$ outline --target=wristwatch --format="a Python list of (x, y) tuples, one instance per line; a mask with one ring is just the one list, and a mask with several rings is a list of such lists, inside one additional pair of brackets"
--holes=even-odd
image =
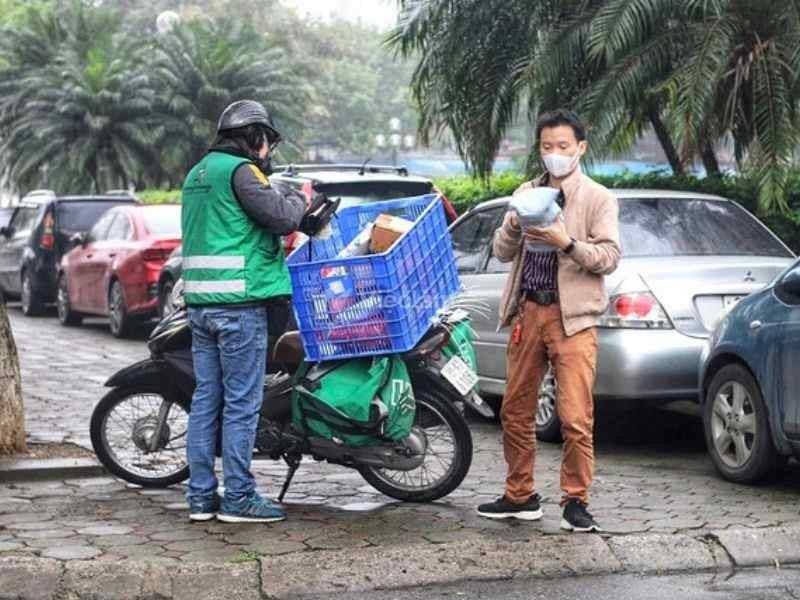
[(576, 241), (574, 238), (570, 238), (571, 240), (569, 244), (563, 251), (567, 255), (571, 254), (574, 250), (576, 245)]

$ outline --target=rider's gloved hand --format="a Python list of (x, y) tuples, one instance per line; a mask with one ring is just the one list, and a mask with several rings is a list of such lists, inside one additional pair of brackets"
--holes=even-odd
[(311, 201), (301, 222), (299, 230), (310, 237), (317, 235), (323, 229), (328, 225), (335, 211), (338, 206), (338, 202), (331, 202), (324, 193), (316, 192), (312, 197)]

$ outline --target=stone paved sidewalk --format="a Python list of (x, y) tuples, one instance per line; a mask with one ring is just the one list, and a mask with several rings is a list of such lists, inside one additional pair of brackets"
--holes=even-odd
[[(504, 469), (497, 424), (474, 422), (475, 454), (471, 471), (461, 487), (439, 503), (419, 505), (397, 503), (373, 490), (353, 471), (312, 462), (303, 464), (287, 497), (288, 521), (273, 525), (189, 524), (181, 486), (160, 491), (136, 489), (110, 478), (36, 482), (13, 484), (0, 482), (0, 556), (28, 556), (105, 561), (143, 557), (166, 563), (249, 561), (257, 557), (379, 547), (426, 546), (474, 541), (532, 541), (552, 535), (561, 540), (558, 480), (559, 447), (541, 443), (536, 472), (538, 492), (544, 497), (545, 519), (537, 525), (487, 521), (478, 517), (474, 507), (501, 494)], [(610, 535), (641, 533), (703, 535), (712, 531), (800, 524), (800, 468), (793, 463), (781, 481), (758, 487), (737, 486), (719, 479), (706, 456), (698, 424), (695, 420), (641, 410), (639, 415), (609, 413), (597, 425), (597, 469), (591, 508)], [(103, 381), (116, 370), (147, 355), (143, 340), (112, 339), (105, 325), (93, 324), (79, 328), (63, 328), (52, 318), (28, 319), (12, 308), (12, 326), (20, 352), (28, 426), (33, 439), (66, 440), (88, 445), (88, 420), (94, 404), (104, 394)], [(286, 468), (280, 464), (256, 461), (253, 469), (264, 492), (274, 496), (280, 488)]]
[[(537, 472), (538, 489), (544, 497), (545, 518), (539, 523), (494, 522), (477, 517), (475, 505), (494, 498), (502, 489), (503, 471), (497, 425), (477, 422), (473, 426), (476, 450), (472, 469), (461, 487), (442, 501), (430, 504), (400, 504), (376, 492), (355, 472), (325, 464), (303, 463), (286, 500), (290, 519), (274, 525), (206, 523), (190, 524), (181, 486), (159, 490), (137, 489), (109, 477), (0, 485), (0, 555), (32, 555), (65, 560), (95, 558), (103, 561), (145, 556), (168, 562), (229, 562), (270, 555), (410, 544), (437, 544), (471, 539), (530, 540), (545, 535), (559, 535), (558, 478), (559, 448), (542, 444)], [(623, 447), (602, 445), (598, 452), (598, 466), (591, 507), (608, 534), (653, 533), (687, 533), (698, 536), (708, 531), (742, 527), (764, 527), (800, 523), (800, 470), (793, 466), (782, 483), (761, 487), (738, 486), (719, 480), (705, 456), (688, 449), (669, 451), (663, 447)], [(278, 463), (254, 462), (256, 477), (264, 492), (276, 494), (286, 469)]]

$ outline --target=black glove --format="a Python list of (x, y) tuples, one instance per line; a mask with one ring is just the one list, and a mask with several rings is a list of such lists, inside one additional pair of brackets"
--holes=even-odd
[(320, 193), (316, 193), (313, 197), (309, 206), (300, 224), (299, 231), (311, 237), (313, 237), (321, 231), (330, 221), (339, 206), (340, 199), (333, 201), (329, 200), (325, 194)]

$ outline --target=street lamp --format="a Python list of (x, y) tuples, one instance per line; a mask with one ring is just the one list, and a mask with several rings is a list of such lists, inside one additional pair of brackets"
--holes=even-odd
[(400, 118), (394, 117), (389, 120), (389, 128), (392, 133), (388, 137), (384, 134), (379, 134), (375, 136), (375, 143), (378, 148), (383, 149), (388, 145), (391, 146), (392, 160), (393, 167), (397, 165), (398, 153), (398, 149), (403, 146), (408, 150), (414, 147), (416, 141), (414, 135), (401, 135), (402, 125)]

